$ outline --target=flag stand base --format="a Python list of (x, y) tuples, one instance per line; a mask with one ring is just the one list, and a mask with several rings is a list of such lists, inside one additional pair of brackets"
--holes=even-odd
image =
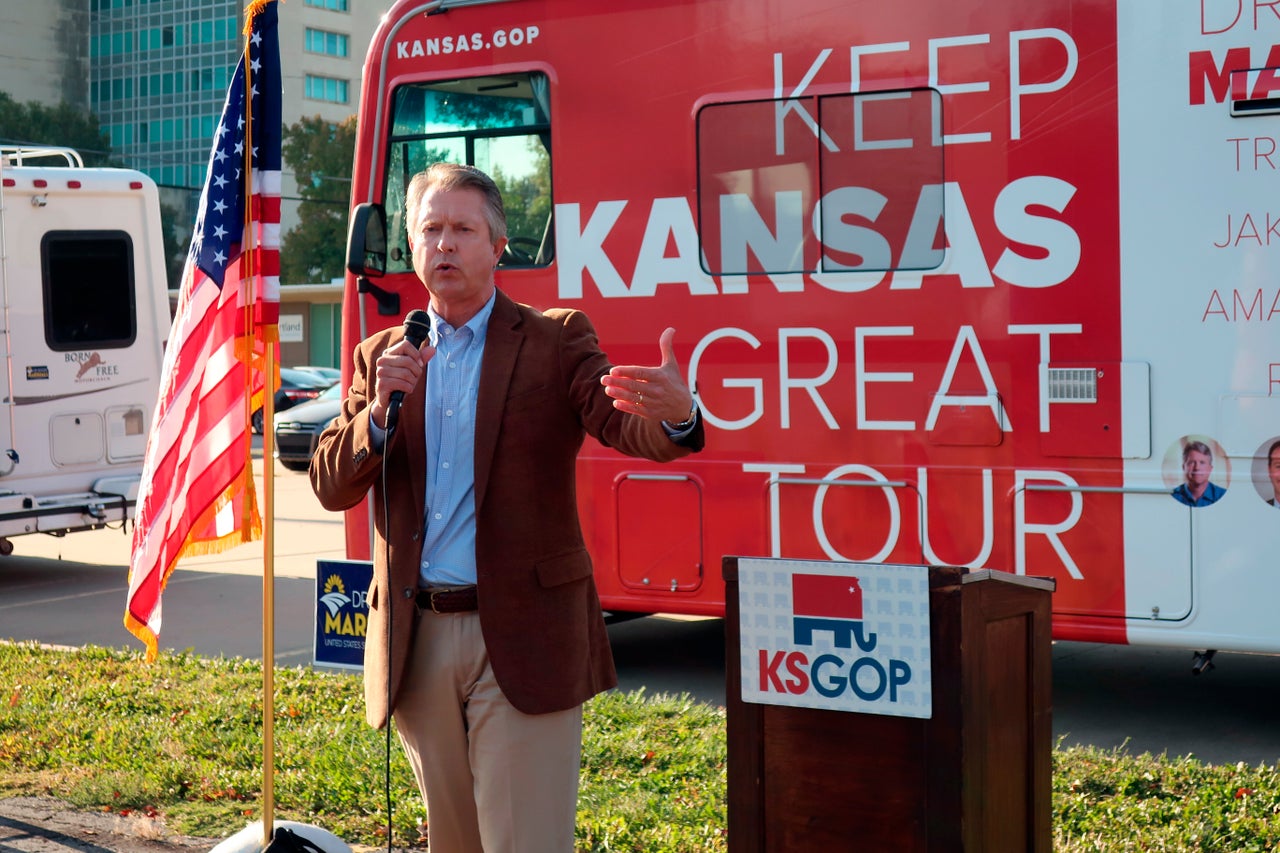
[[(350, 846), (328, 831), (311, 825), (290, 821), (273, 821), (273, 827), (286, 827), (318, 847), (325, 853), (352, 853)], [(263, 844), (263, 823), (259, 821), (251, 824), (241, 831), (219, 843), (209, 853), (261, 853), (265, 848)]]

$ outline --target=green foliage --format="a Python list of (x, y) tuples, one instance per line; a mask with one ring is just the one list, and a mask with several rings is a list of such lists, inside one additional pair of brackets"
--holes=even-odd
[[(0, 769), (0, 793), (49, 793), (86, 808), (162, 812), (170, 829), (189, 835), (228, 836), (260, 816), (262, 775), (262, 670), (259, 663), (237, 659), (206, 660), (187, 655), (163, 655), (150, 666), (136, 653), (96, 648), (73, 652), (47, 651), (31, 645), (0, 645)], [(385, 837), (383, 774), (384, 734), (365, 726), (360, 686), (357, 678), (297, 668), (275, 670), (274, 793), (277, 819), (292, 819), (321, 825), (348, 839)], [(416, 838), (421, 806), (413, 778), (398, 746), (393, 744), (392, 779), (397, 837)]]
[(1203, 851), (1207, 853), (1237, 853), (1280, 850), (1280, 774), (1275, 766), (1247, 767), (1243, 762), (1232, 766), (1209, 766), (1191, 758), (1170, 759), (1147, 754), (1132, 756), (1118, 749), (1075, 748), (1055, 751), (1053, 781), (1055, 850), (1073, 853), (1088, 851)]
[(180, 287), (182, 274), (184, 270), (193, 224), (184, 222), (182, 215), (177, 208), (161, 202), (160, 208), (163, 231), (163, 244), (168, 288), (172, 290)]
[(523, 238), (526, 242), (518, 244), (531, 254), (536, 253), (536, 248), (541, 242), (551, 216), (551, 181), (549, 155), (545, 148), (532, 137), (527, 145), (533, 165), (531, 173), (518, 177), (509, 177), (501, 167), (495, 167), (492, 176), (502, 193), (507, 220), (509, 238)]
[(282, 151), (283, 158), (295, 175), (301, 200), (298, 210), (298, 224), (283, 236), (281, 251), (281, 278), (284, 283), (302, 283), (327, 282), (342, 275), (345, 268), (345, 253), (356, 130), (355, 115), (335, 125), (317, 116), (302, 119), (285, 129)]
[[(139, 654), (92, 647), (76, 651), (49, 650), (28, 644), (0, 644), (0, 795), (48, 794), (89, 809), (161, 816), (173, 832), (224, 838), (261, 816), (262, 670), (258, 662), (167, 654), (147, 666)], [(593, 699), (586, 708), (577, 834), (579, 853), (721, 853), (726, 850), (726, 752), (724, 710), (680, 697), (609, 692)], [(1280, 774), (1275, 767), (1213, 766), (1188, 758), (1132, 756), (1122, 751), (1059, 747), (1053, 754), (1053, 840), (1056, 851), (1198, 851), (1208, 853), (1280, 850)], [(359, 678), (299, 668), (275, 670), (274, 820), (297, 820), (328, 828), (353, 845), (385, 846), (384, 733), (365, 726)], [(417, 844), (422, 805), (398, 743), (392, 744), (390, 775), (396, 846)]]
[(726, 851), (724, 801), (727, 753), (724, 735), (724, 711), (684, 697), (658, 696), (646, 699), (642, 694), (601, 694), (587, 705), (577, 827), (579, 850), (594, 851)]
[[(78, 151), (87, 167), (109, 166), (118, 167), (125, 165), (119, 158), (114, 157), (109, 134), (100, 127), (97, 116), (63, 103), (55, 107), (49, 107), (34, 101), (23, 104), (14, 101), (8, 93), (0, 92), (0, 142), (7, 144), (37, 144), (72, 148)], [(160, 212), (167, 279), (166, 286), (171, 289), (179, 286), (190, 236), (191, 222), (183, 222), (183, 213), (172, 206), (162, 203)], [(48, 165), (57, 165), (61, 161), (49, 160)]]
[(86, 166), (120, 165), (119, 161), (112, 161), (110, 136), (100, 128), (97, 116), (63, 102), (52, 108), (35, 101), (20, 103), (4, 92), (0, 92), (0, 142), (19, 145), (36, 144), (73, 148), (79, 152)]

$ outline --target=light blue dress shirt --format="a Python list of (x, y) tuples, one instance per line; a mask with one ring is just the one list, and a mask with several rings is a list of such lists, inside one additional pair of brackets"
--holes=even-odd
[[(476, 315), (458, 330), (429, 308), (431, 322), (430, 343), (437, 349), (426, 371), (425, 403), (426, 485), (423, 543), (420, 561), (420, 585), (434, 587), (476, 584), (475, 546), (476, 539), (474, 443), (477, 395), (488, 325), (495, 302), (496, 292)], [(374, 447), (381, 452), (386, 432), (371, 422)], [(692, 433), (693, 427), (677, 432), (662, 424), (674, 441)]]
[(426, 482), (424, 529), (420, 578), (422, 586), (456, 586), (476, 583), (475, 548), (476, 539), (474, 445), (477, 394), (488, 324), (495, 301), (495, 293), (475, 316), (457, 330), (431, 309), (431, 341), (436, 350), (426, 374), (425, 402)]

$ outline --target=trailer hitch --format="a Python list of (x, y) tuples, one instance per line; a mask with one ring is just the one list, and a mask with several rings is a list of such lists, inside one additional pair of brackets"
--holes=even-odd
[(1216, 667), (1212, 661), (1218, 650), (1210, 649), (1203, 652), (1193, 652), (1192, 675), (1199, 675)]

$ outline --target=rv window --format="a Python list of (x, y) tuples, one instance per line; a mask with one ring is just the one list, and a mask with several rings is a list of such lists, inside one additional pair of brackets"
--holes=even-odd
[(881, 273), (893, 269), (922, 270), (940, 267), (945, 254), (940, 92), (932, 88), (715, 104), (700, 109), (697, 120), (699, 242), (705, 270), (712, 275)]
[(388, 219), (388, 273), (413, 270), (404, 219), (404, 194), (410, 178), (433, 163), (441, 161), (472, 164), (492, 176), (502, 191), (507, 220), (509, 243), (503, 266), (538, 266), (550, 264), (554, 255), (551, 188), (549, 97), (547, 77), (539, 73), (512, 74), (410, 84), (397, 88), (393, 97), (392, 132), (387, 166), (384, 201)]
[(122, 231), (55, 231), (45, 234), (41, 245), (45, 334), (48, 346), (55, 351), (127, 347), (134, 342), (136, 334), (133, 246), (130, 235)]

